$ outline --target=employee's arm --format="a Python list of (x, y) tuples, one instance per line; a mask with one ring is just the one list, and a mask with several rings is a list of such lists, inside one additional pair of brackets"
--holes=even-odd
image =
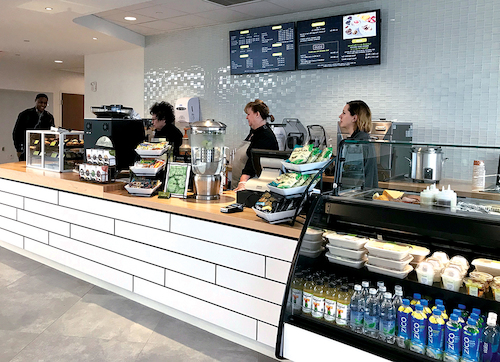
[(26, 133), (26, 128), (24, 119), (21, 112), (18, 117), (12, 133), (12, 135), (14, 143), (18, 156), (24, 151), (23, 146), (25, 141)]

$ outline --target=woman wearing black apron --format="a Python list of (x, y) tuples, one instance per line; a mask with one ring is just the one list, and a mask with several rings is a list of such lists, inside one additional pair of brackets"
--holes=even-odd
[(269, 114), (269, 107), (261, 100), (257, 99), (247, 104), (244, 109), (247, 116), (248, 123), (251, 129), (249, 134), (237, 149), (235, 155), (232, 168), (232, 184), (236, 186), (235, 191), (245, 190), (245, 185), (248, 180), (256, 175), (252, 162), (251, 155), (251, 149), (260, 149), (279, 150), (278, 143), (274, 133), (268, 125), (266, 120), (269, 119), (274, 122), (274, 117)]

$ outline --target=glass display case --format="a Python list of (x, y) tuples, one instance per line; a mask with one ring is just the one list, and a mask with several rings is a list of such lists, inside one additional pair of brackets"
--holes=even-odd
[[(334, 353), (360, 360), (354, 353), (363, 353), (366, 360), (419, 361), (441, 361), (446, 339), (437, 351), (430, 347), (428, 339), (418, 350), (418, 343), (411, 341), (415, 319), (409, 319), (412, 324), (408, 339), (404, 338), (399, 320), (393, 316), (393, 337), (387, 339), (385, 324), (389, 318), (383, 319), (379, 302), (378, 319), (372, 321), (367, 299), (363, 298), (365, 304), (359, 304), (354, 294), (354, 285), (358, 284), (376, 288), (381, 282), (393, 298), (398, 289), (403, 298), (414, 299), (417, 292), (431, 307), (443, 302), (448, 318), (460, 304), (470, 313), (477, 307), (485, 321), (489, 312), (500, 313), (500, 290), (497, 286), (500, 274), (500, 198), (498, 191), (498, 167), (500, 148), (471, 146), (384, 142), (388, 147), (405, 147), (411, 151), (412, 158), (407, 158), (408, 174), (367, 187), (367, 168), (377, 165), (376, 141), (347, 141), (340, 145), (335, 174), (336, 188), (331, 192), (316, 196), (308, 213), (292, 264), (281, 312), (276, 349), (276, 357), (301, 361), (298, 351), (310, 351), (301, 356), (327, 358)], [(425, 317), (425, 339), (432, 326)], [(451, 189), (442, 195), (432, 190), (442, 189), (441, 185)], [(372, 322), (376, 323), (376, 332), (371, 334)], [(330, 342), (335, 344), (335, 351), (328, 348)], [(427, 192), (435, 192), (434, 197), (428, 197)]]
[(77, 165), (83, 162), (85, 153), (84, 146), (83, 131), (62, 132), (41, 130), (28, 130), (26, 134), (27, 153), (26, 162), (27, 167), (38, 168), (60, 172), (66, 172), (73, 171)]

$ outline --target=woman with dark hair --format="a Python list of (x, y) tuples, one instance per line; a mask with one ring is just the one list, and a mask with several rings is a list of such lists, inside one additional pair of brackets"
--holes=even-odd
[[(370, 134), (372, 126), (371, 111), (367, 104), (361, 100), (349, 101), (344, 107), (342, 113), (339, 117), (339, 126), (342, 132), (349, 135), (348, 140), (370, 140)], [(374, 146), (371, 144), (362, 144), (364, 164), (364, 189), (377, 188), (378, 186), (378, 171)]]
[(275, 135), (267, 123), (267, 119), (274, 122), (274, 117), (270, 115), (269, 108), (262, 100), (257, 99), (253, 102), (250, 102), (245, 106), (244, 110), (247, 115), (246, 118), (251, 129), (247, 137), (237, 150), (235, 156), (232, 167), (232, 184), (236, 191), (244, 190), (246, 182), (256, 174), (251, 157), (251, 149), (261, 149), (278, 150), (279, 148)]
[(178, 157), (179, 151), (182, 141), (182, 132), (174, 125), (175, 119), (174, 110), (172, 105), (163, 101), (155, 104), (150, 109), (150, 113), (152, 116), (153, 127), (155, 131), (154, 138), (163, 138), (171, 144), (173, 148), (173, 154)]

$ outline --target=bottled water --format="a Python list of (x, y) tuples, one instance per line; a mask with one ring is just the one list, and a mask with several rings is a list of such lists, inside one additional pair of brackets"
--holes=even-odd
[(439, 309), (435, 309), (429, 319), (428, 324), (428, 339), (426, 352), (427, 356), (431, 357), (438, 360), (441, 360), (443, 355), (444, 341), (444, 332), (445, 322), (441, 315), (441, 311)]
[(479, 330), (477, 326), (477, 320), (471, 317), (474, 313), (468, 318), (467, 325), (463, 328), (462, 339), (462, 357), (461, 361), (466, 362), (477, 362), (479, 359), (479, 351), (480, 337)]
[(394, 344), (395, 340), (396, 318), (396, 310), (392, 302), (392, 295), (389, 291), (384, 294), (384, 299), (381, 305), (380, 310), (380, 318), (379, 339), (385, 342), (390, 344)]
[(369, 297), (369, 293), (370, 285), (369, 281), (362, 281), (362, 294), (365, 301)]
[(366, 302), (364, 317), (363, 334), (364, 334), (373, 338), (378, 338), (379, 325), (380, 307), (377, 296), (377, 290), (371, 287), (369, 291), (370, 294)]
[(384, 298), (384, 294), (387, 290), (385, 286), (381, 285), (383, 286), (380, 286), (377, 292), (377, 296), (379, 304), (380, 306), (382, 303)]
[[(396, 310), (396, 312), (403, 303), (403, 291), (401, 287), (400, 288), (400, 289), (395, 288), (395, 292), (394, 296), (392, 300), (394, 306)], [(396, 287), (398, 287), (397, 285)]]
[(420, 304), (415, 304), (415, 310), (411, 316), (411, 337), (410, 350), (417, 353), (425, 354), (425, 352), (427, 341), (427, 316), (423, 310), (424, 307)]
[(354, 293), (351, 299), (350, 308), (350, 329), (358, 333), (363, 333), (363, 324), (365, 308), (365, 300), (363, 296), (363, 293), (361, 285), (357, 284), (354, 287)]
[(443, 361), (448, 362), (458, 362), (460, 359), (461, 350), (462, 328), (461, 324), (459, 322), (459, 314), (453, 313), (446, 324), (445, 329), (445, 343), (444, 348)]
[(498, 327), (496, 326), (497, 316), (495, 313), (491, 312), (488, 314), (487, 325), (483, 332), (482, 337), (483, 342), (481, 352), (481, 362), (492, 362), (497, 360), (497, 354), (500, 341), (500, 332)]
[(403, 303), (398, 309), (397, 313), (398, 329), (396, 341), (398, 346), (402, 348), (408, 348), (411, 335), (411, 315), (413, 311), (410, 305), (409, 299), (403, 299)]

